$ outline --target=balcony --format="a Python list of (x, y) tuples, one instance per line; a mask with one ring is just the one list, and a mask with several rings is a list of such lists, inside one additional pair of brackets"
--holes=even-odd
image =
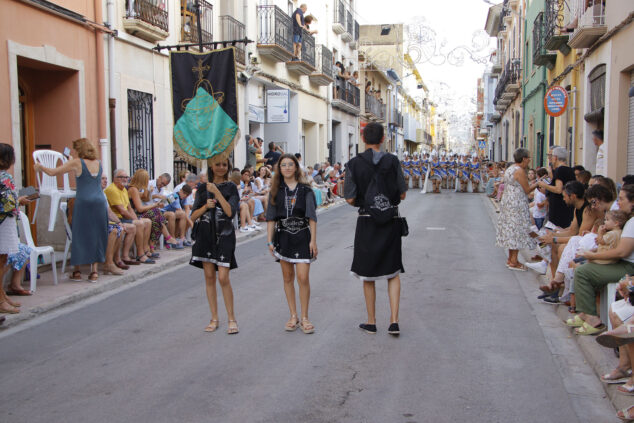
[(498, 75), (502, 72), (503, 68), (502, 64), (498, 58), (496, 57), (492, 63), (491, 72), (494, 75)]
[(165, 2), (159, 2), (144, 0), (128, 0), (126, 3), (126, 15), (123, 21), (123, 26), (126, 32), (150, 42), (154, 42), (166, 39), (169, 34), (168, 15)]
[(258, 32), (256, 48), (260, 55), (279, 62), (286, 62), (292, 59), (293, 55), (292, 30), (292, 22), (291, 17), (277, 6), (267, 5), (257, 7)]
[(337, 34), (343, 34), (346, 30), (346, 20), (345, 22), (346, 15), (346, 11), (342, 0), (335, 0), (334, 15), (332, 29)]
[(571, 50), (567, 43), (569, 36), (565, 31), (563, 24), (568, 13), (568, 9), (563, 0), (547, 0), (545, 7), (544, 18), (544, 30), (545, 34), (544, 45), (546, 49), (551, 51), (558, 50), (567, 55)]
[(511, 16), (511, 12), (508, 6), (508, 0), (506, 0), (503, 5), (499, 20), (499, 26), (497, 35), (499, 39), (505, 38), (508, 32), (509, 25), (506, 24), (507, 18)]
[(590, 48), (600, 37), (606, 33), (607, 29), (605, 18), (605, 3), (601, 0), (591, 0), (589, 7), (584, 7), (584, 3), (580, 0), (574, 0), (577, 4), (576, 27), (568, 43), (573, 48)]
[(507, 62), (503, 72), (502, 73), (495, 91), (495, 96), (493, 102), (496, 105), (495, 110), (504, 111), (516, 97), (520, 89), (520, 72), (519, 59), (512, 59)]
[(533, 64), (540, 66), (545, 66), (549, 69), (553, 69), (556, 61), (557, 55), (546, 50), (545, 43), (545, 25), (543, 12), (540, 12), (535, 19), (533, 29)]
[(364, 116), (368, 119), (373, 121), (377, 121), (382, 123), (385, 122), (386, 110), (386, 106), (380, 101), (371, 94), (366, 93), (365, 97), (365, 101)]
[(353, 41), (351, 41), (349, 45), (351, 49), (355, 50), (359, 48), (359, 24), (355, 19), (354, 24), (354, 37)]
[[(222, 40), (226, 41), (244, 39), (246, 34), (245, 25), (229, 15), (224, 15), (219, 17), (221, 29)], [(236, 43), (235, 48), (235, 56), (236, 62), (246, 66), (246, 60), (245, 47), (243, 43)]]
[(397, 127), (403, 127), (403, 116), (401, 112), (397, 111), (393, 111), (392, 116), (391, 122), (389, 122)]
[(319, 86), (326, 86), (334, 82), (334, 77), (332, 61), (332, 53), (325, 45), (318, 45), (316, 49), (316, 64), (317, 68), (315, 72), (309, 75), (310, 82)]
[(342, 79), (337, 79), (335, 83), (335, 94), (332, 101), (332, 107), (333, 107), (353, 115), (358, 116), (360, 112), (360, 92), (359, 88)]
[(501, 118), (501, 114), (496, 111), (490, 115), (489, 120), (490, 122), (495, 123), (500, 122)]
[(297, 75), (309, 75), (316, 71), (315, 62), (315, 41), (313, 36), (309, 32), (302, 28), (302, 47), (300, 59), (298, 60), (286, 62), (286, 66), (288, 71)]
[[(198, 43), (198, 30), (194, 2), (191, 0), (181, 0), (181, 41), (189, 43)], [(202, 43), (209, 43), (213, 41), (213, 6), (209, 3), (203, 0), (199, 0), (200, 10)], [(211, 49), (208, 45), (206, 48)]]
[(341, 34), (341, 37), (344, 42), (351, 42), (354, 38), (354, 22), (352, 18), (352, 14), (349, 10), (346, 13), (346, 30), (345, 32)]

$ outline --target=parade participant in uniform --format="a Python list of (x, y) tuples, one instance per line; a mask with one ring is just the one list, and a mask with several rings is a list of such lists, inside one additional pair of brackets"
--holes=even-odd
[[(407, 188), (397, 160), (393, 155), (380, 151), (380, 146), (384, 139), (384, 128), (379, 123), (370, 123), (364, 128), (363, 137), (369, 148), (348, 162), (346, 173), (346, 183), (344, 187), (346, 202), (359, 208), (354, 243), (354, 255), (351, 271), (353, 275), (363, 281), (368, 319), (358, 327), (369, 333), (376, 333), (375, 303), (376, 299), (375, 281), (387, 278), (391, 315), (388, 333), (395, 335), (400, 334), (399, 321), (400, 273), (404, 272), (402, 262), (401, 239), (401, 219), (397, 218), (398, 206), (401, 200), (405, 199)], [(385, 200), (372, 202), (373, 206), (382, 206), (380, 210), (388, 210), (394, 215), (384, 224), (379, 224), (366, 208), (370, 202), (364, 198), (369, 188), (376, 185), (371, 183), (377, 171), (381, 175), (385, 191), (373, 198)]]
[(474, 154), (471, 161), (470, 166), (470, 178), (472, 182), (473, 192), (476, 193), (480, 191), (480, 186), (482, 182), (482, 178), (480, 172), (480, 165), (479, 161), (478, 156)]
[(401, 163), (401, 166), (407, 186), (409, 187), (409, 182), (411, 173), (409, 169), (410, 165), (410, 161), (408, 156), (406, 152)]
[(412, 178), (412, 187), (414, 187), (418, 188), (421, 178), (420, 161), (418, 156), (415, 152), (414, 155), (413, 159), (410, 163), (410, 166)]
[(455, 169), (455, 156), (450, 155), (449, 157), (448, 155), (447, 166), (447, 188), (453, 188), (455, 185), (456, 170)]
[(440, 172), (440, 163), (437, 155), (434, 151), (431, 160), (429, 164), (430, 170), (430, 174), (429, 178), (433, 184), (433, 193), (440, 193), (440, 185), (442, 181), (442, 175)]
[(190, 264), (203, 269), (206, 285), (206, 292), (212, 318), (205, 331), (212, 332), (219, 327), (216, 284), (216, 277), (221, 287), (228, 318), (227, 334), (237, 334), (239, 330), (234, 313), (233, 294), (229, 276), (230, 270), (238, 267), (235, 257), (236, 238), (233, 223), (233, 218), (237, 212), (240, 199), (236, 185), (228, 180), (229, 172), (232, 168), (228, 159), (212, 164), (208, 169), (208, 183), (199, 185), (196, 193), (191, 220), (196, 222), (192, 232), (193, 243)]
[(424, 187), (424, 186), (429, 164), (428, 156), (426, 153), (421, 156), (420, 166), (421, 172), (421, 186)]
[(470, 176), (469, 171), (469, 163), (467, 158), (464, 154), (461, 158), (459, 165), (460, 169), (459, 175), (460, 177), (460, 192), (466, 192), (467, 190), (468, 184)]
[[(285, 327), (285, 331), (293, 331), (299, 326), (305, 334), (313, 333), (315, 328), (308, 318), (308, 312), (310, 292), (309, 276), (310, 264), (316, 260), (318, 253), (316, 239), (317, 232), (316, 201), (312, 188), (305, 182), (298, 162), (294, 155), (285, 154), (280, 157), (273, 177), (268, 208), (266, 212), (268, 240), (267, 245), (272, 255), (280, 262), (284, 284), (284, 288), (290, 312), (290, 318)], [(295, 291), (295, 275), (297, 275), (302, 319), (298, 319)], [(346, 170), (346, 180), (344, 188), (348, 185), (348, 174)]]

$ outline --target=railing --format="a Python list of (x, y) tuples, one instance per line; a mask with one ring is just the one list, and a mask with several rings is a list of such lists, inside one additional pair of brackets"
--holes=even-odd
[(346, 16), (346, 12), (343, 1), (341, 0), (335, 0), (334, 17), (333, 25), (334, 24), (339, 24), (345, 28), (346, 26), (346, 22), (345, 20)]
[(354, 22), (352, 18), (352, 13), (349, 11), (347, 11), (346, 18), (346, 31), (351, 35), (355, 34), (354, 33)]
[[(168, 11), (152, 2), (147, 0), (128, 0), (126, 7), (126, 18), (131, 19), (138, 19), (151, 25), (161, 29), (167, 32), (169, 31), (168, 18)], [(164, 6), (164, 2), (159, 4)]]
[(357, 41), (359, 40), (359, 29), (360, 27), (358, 21), (355, 20), (354, 23), (354, 40)]
[(504, 22), (504, 17), (511, 15), (511, 11), (508, 4), (508, 0), (504, 0), (501, 14), (500, 14), (498, 31), (502, 31), (506, 30), (506, 26)]
[(545, 41), (548, 45), (548, 40), (555, 36), (561, 35), (564, 31), (565, 28), (569, 10), (564, 0), (547, 0), (545, 5), (544, 20)]
[(384, 120), (386, 113), (386, 106), (371, 94), (366, 93), (365, 100), (365, 112), (368, 112), (380, 119)]
[(334, 80), (334, 74), (332, 62), (332, 53), (327, 47), (323, 45), (319, 45), (316, 49), (316, 55), (317, 73), (325, 75)]
[(282, 11), (279, 7), (271, 5), (265, 5), (257, 7), (257, 14), (259, 25), (259, 29), (257, 43), (265, 45), (275, 45), (281, 47), (289, 52), (293, 53), (292, 33), (292, 19), (288, 14)]
[(535, 62), (539, 61), (538, 58), (540, 56), (544, 53), (545, 49), (544, 44), (544, 15), (541, 11), (536, 17), (534, 21), (532, 36), (533, 52), (533, 61)]
[(315, 65), (315, 40), (313, 36), (309, 32), (302, 28), (302, 40), (301, 61), (310, 64), (314, 69)]
[(577, 9), (578, 24), (577, 28), (588, 27), (596, 27), (605, 26), (605, 2), (601, 0), (588, 0), (585, 6), (578, 0), (581, 3)]
[[(193, 1), (189, 0), (181, 0), (181, 40), (187, 42), (195, 43), (199, 42), (198, 37), (198, 31), (195, 6)], [(202, 37), (201, 43), (209, 43), (213, 41), (213, 6), (205, 0), (199, 0), (200, 10), (201, 31)]]
[[(228, 40), (235, 40), (244, 39), (246, 32), (245, 25), (229, 15), (220, 16), (220, 23), (222, 30), (223, 41)], [(245, 49), (244, 44), (238, 42), (235, 46), (236, 61), (246, 66)]]
[(399, 127), (403, 127), (403, 116), (401, 112), (394, 110), (392, 114), (392, 119), (391, 123), (392, 123)]
[(512, 59), (507, 62), (498, 82), (495, 92), (494, 103), (496, 105), (509, 84), (517, 84), (520, 79), (520, 68), (519, 63), (513, 64), (518, 59)]
[(335, 92), (335, 99), (342, 100), (354, 106), (359, 107), (360, 105), (360, 92), (359, 88), (346, 81), (342, 79), (337, 79), (336, 83)]

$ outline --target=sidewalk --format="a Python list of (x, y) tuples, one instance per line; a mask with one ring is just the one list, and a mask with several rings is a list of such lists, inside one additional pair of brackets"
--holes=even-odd
[[(631, 406), (634, 402), (634, 398), (619, 394), (616, 388), (620, 385), (614, 384), (605, 384), (600, 381), (600, 376), (605, 374), (616, 368), (618, 361), (613, 349), (609, 349), (601, 346), (597, 343), (594, 336), (579, 336), (574, 333), (574, 329), (567, 326), (564, 321), (572, 316), (565, 305), (553, 305), (540, 302), (537, 297), (541, 292), (537, 287), (549, 283), (548, 275), (538, 275), (528, 269), (529, 274), (535, 275), (535, 282), (534, 289), (526, 292), (527, 301), (546, 310), (552, 309), (551, 316), (546, 324), (542, 325), (544, 335), (552, 350), (556, 351), (558, 347), (558, 340), (564, 336), (568, 339), (574, 339), (583, 356), (584, 364), (588, 364), (593, 369), (596, 380), (602, 386), (606, 396), (617, 411)], [(493, 220), (495, 224), (499, 210), (499, 204), (492, 199), (485, 200), (491, 207)], [(524, 262), (530, 261), (530, 251), (520, 251)], [(562, 360), (572, 361), (571, 357), (561, 356)], [(568, 363), (574, 367), (575, 363)]]
[[(182, 250), (159, 250), (160, 256), (155, 265), (142, 265), (132, 266), (120, 276), (102, 274), (100, 265), (100, 273), (98, 281), (94, 283), (87, 281), (90, 266), (81, 266), (83, 282), (70, 281), (69, 277), (72, 267), (67, 264), (65, 274), (61, 274), (61, 259), (59, 260), (57, 269), (58, 285), (53, 284), (53, 274), (51, 270), (40, 272), (36, 292), (30, 296), (12, 296), (11, 299), (21, 303), (21, 311), (17, 314), (3, 314), (6, 318), (5, 322), (0, 327), (0, 331), (4, 330), (54, 310), (120, 287), (161, 272), (171, 270), (178, 266), (188, 263), (191, 256), (191, 248), (186, 248)], [(262, 230), (248, 233), (236, 231), (237, 243), (242, 243), (257, 237), (264, 237), (266, 233), (266, 222), (261, 222)], [(338, 199), (335, 203), (317, 210), (318, 215), (346, 203), (343, 199)], [(28, 288), (28, 281), (24, 281), (23, 287)]]

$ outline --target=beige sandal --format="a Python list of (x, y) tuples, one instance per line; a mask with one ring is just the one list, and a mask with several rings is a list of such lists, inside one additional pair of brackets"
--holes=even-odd
[(301, 330), (306, 334), (310, 334), (314, 333), (315, 329), (314, 325), (310, 322), (308, 318), (302, 318), (299, 327), (300, 325)]
[[(295, 331), (299, 326), (299, 321), (297, 317), (297, 315), (292, 315), (288, 322), (287, 322), (285, 326), (285, 330), (289, 332)], [(293, 322), (295, 323), (290, 323)]]
[[(231, 335), (232, 334), (237, 334), (239, 331), (238, 324), (237, 326), (237, 321), (233, 320), (229, 320), (228, 323), (228, 325), (227, 334)], [(231, 327), (231, 323), (235, 323), (235, 327)]]
[(219, 325), (219, 321), (217, 320), (210, 320), (210, 324), (205, 327), (204, 331), (207, 332), (213, 332), (218, 329)]

